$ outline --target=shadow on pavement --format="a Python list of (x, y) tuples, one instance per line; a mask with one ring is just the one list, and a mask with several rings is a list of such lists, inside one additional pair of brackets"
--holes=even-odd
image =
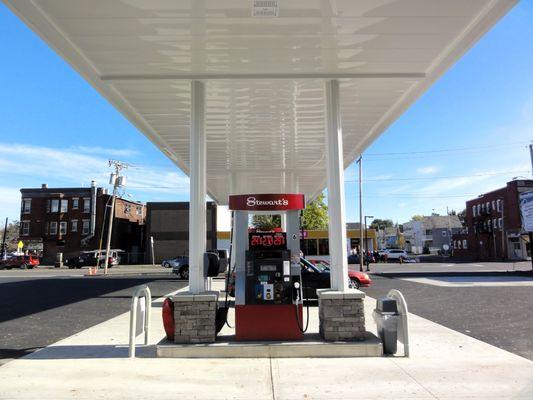
[[(0, 301), (2, 307), (0, 311), (0, 322), (8, 321), (81, 301), (91, 298), (102, 297), (108, 293), (114, 292), (158, 280), (146, 278), (117, 278), (107, 277), (102, 279), (91, 279), (81, 278), (59, 279), (50, 278), (39, 280), (9, 282), (1, 284)], [(132, 296), (111, 296), (112, 297), (127, 298)]]

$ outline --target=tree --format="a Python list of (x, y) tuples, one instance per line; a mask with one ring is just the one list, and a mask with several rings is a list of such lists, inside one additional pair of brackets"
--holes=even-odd
[(302, 228), (308, 230), (323, 230), (328, 229), (328, 207), (325, 203), (325, 197), (323, 193), (320, 193), (315, 199), (308, 203), (306, 207), (303, 212), (302, 221)]
[(252, 219), (252, 223), (253, 227), (260, 231), (270, 231), (276, 228), (281, 227), (281, 219), (280, 215), (254, 215)]
[(414, 221), (421, 221), (425, 218), (421, 215), (413, 215), (411, 219)]
[(393, 221), (389, 219), (374, 219), (370, 225), (369, 228), (374, 229), (382, 229), (388, 227), (393, 227), (394, 225)]
[[(14, 222), (8, 223), (6, 235), (6, 247), (8, 252), (16, 251), (18, 242), (20, 225), (19, 221), (12, 221)], [(2, 242), (4, 231), (4, 225), (2, 222), (0, 230), (0, 251), (1, 249)]]
[[(458, 213), (457, 212), (457, 216), (461, 223), (463, 227), (466, 227), (466, 209), (464, 209)], [(455, 214), (450, 214), (453, 215)]]

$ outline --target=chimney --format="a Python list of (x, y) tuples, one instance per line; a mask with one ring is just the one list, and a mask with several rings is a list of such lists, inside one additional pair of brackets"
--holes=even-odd
[(48, 189), (48, 185), (45, 183), (43, 184), (42, 184), (41, 188), (44, 189)]

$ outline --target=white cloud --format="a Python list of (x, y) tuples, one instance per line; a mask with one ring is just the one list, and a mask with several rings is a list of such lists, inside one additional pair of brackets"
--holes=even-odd
[(96, 154), (103, 155), (107, 155), (117, 157), (128, 157), (138, 155), (140, 154), (137, 150), (129, 149), (120, 149), (106, 148), (98, 146), (76, 146), (69, 149), (73, 151), (84, 153), (92, 155)]
[[(10, 218), (18, 218), (20, 207), (20, 195), (19, 188), (24, 187), (40, 187), (41, 183), (48, 183), (52, 187), (57, 185), (75, 187), (88, 186), (92, 179), (96, 181), (98, 186), (107, 186), (110, 169), (105, 155), (111, 155), (110, 149), (98, 148), (93, 148), (94, 153), (87, 148), (80, 152), (78, 148), (57, 149), (48, 147), (6, 143), (0, 143), (0, 169), (5, 171), (4, 178), (5, 187), (0, 187), (0, 210), (4, 210)], [(159, 200), (170, 195), (174, 198), (187, 196), (189, 191), (189, 179), (179, 170), (164, 169), (145, 165), (133, 166), (123, 171), (127, 179), (126, 191), (145, 199), (154, 199)]]
[(4, 217), (7, 217), (11, 220), (16, 219), (17, 221), (20, 217), (20, 208), (21, 194), (19, 188), (11, 187), (6, 187), (0, 186), (0, 221), (3, 230)]
[(438, 171), (438, 167), (434, 166), (427, 166), (425, 167), (421, 167), (417, 169), (416, 170), (417, 173), (422, 174), (430, 174), (434, 173)]

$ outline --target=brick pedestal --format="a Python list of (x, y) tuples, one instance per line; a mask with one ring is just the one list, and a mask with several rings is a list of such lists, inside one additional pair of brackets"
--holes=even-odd
[(180, 344), (207, 343), (211, 343), (215, 341), (216, 334), (215, 330), (216, 310), (218, 299), (218, 292), (207, 292), (195, 295), (186, 292), (179, 293), (172, 298), (174, 305), (175, 334), (174, 342)]
[(351, 289), (345, 292), (341, 292), (328, 289), (317, 290), (319, 305), (319, 332), (323, 339), (327, 341), (339, 341), (364, 340), (366, 331), (365, 326), (364, 307), (363, 303), (365, 294), (359, 290)]

